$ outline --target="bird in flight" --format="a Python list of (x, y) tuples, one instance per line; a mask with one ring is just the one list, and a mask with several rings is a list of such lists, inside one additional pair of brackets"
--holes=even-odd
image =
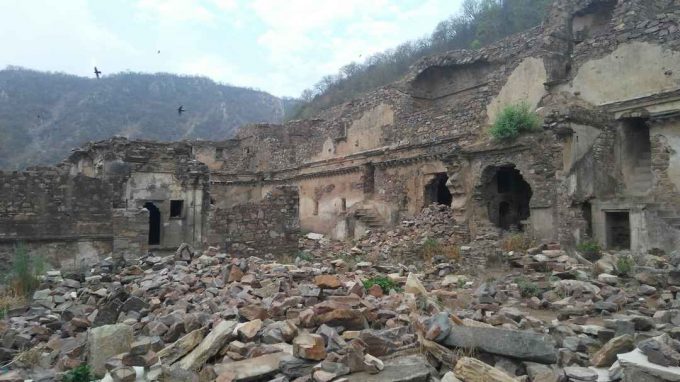
[(94, 73), (96, 76), (96, 78), (100, 78), (100, 76), (102, 72), (98, 70), (96, 66), (94, 68)]
[(157, 54), (160, 54), (161, 51), (159, 50), (158, 49)]
[(177, 108), (178, 114), (179, 115), (181, 116), (182, 113), (185, 112), (185, 108), (184, 110), (183, 105), (180, 105), (178, 109)]

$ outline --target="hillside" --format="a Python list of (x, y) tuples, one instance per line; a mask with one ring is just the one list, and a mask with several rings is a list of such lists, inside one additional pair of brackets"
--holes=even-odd
[(459, 49), (477, 49), (511, 35), (539, 25), (545, 17), (552, 0), (465, 0), (462, 5), (460, 14), (448, 18), (439, 23), (430, 36), (418, 40), (405, 42), (393, 49), (377, 53), (367, 58), (361, 63), (353, 62), (343, 66), (337, 74), (325, 76), (311, 88), (304, 90), (300, 97), (304, 102), (299, 104), (287, 115), (287, 119), (308, 118), (314, 116), (322, 110), (342, 103), (358, 97), (365, 92), (390, 84), (405, 75), (411, 66), (423, 57)]
[[(64, 158), (71, 149), (88, 141), (104, 139), (116, 135), (167, 141), (187, 138), (222, 139), (232, 136), (238, 127), (244, 124), (258, 122), (280, 122), (291, 100), (283, 100), (261, 91), (218, 84), (207, 78), (161, 74), (122, 73), (95, 79), (57, 73), (47, 73), (17, 68), (0, 69), (0, 169), (18, 169), (33, 165), (55, 163)], [(176, 110), (182, 104), (187, 111), (179, 116)]]

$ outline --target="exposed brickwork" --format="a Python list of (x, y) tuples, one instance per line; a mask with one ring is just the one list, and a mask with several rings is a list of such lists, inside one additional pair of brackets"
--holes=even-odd
[(247, 248), (254, 248), (267, 253), (289, 253), (296, 248), (299, 231), (298, 210), (298, 193), (296, 187), (281, 186), (273, 189), (258, 203), (244, 203), (228, 209), (216, 208), (210, 211), (210, 219), (212, 223), (209, 230), (208, 242), (213, 245), (225, 246), (227, 250), (233, 253), (242, 253)]

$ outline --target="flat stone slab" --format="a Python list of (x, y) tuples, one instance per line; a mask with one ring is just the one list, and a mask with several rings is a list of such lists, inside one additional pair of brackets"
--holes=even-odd
[(370, 374), (366, 372), (360, 372), (345, 376), (348, 382), (425, 382), (429, 380), (430, 370), (427, 361), (422, 355), (412, 355), (384, 361), (384, 368), (379, 374)]
[(630, 369), (636, 369), (648, 374), (671, 382), (680, 381), (680, 367), (666, 367), (649, 362), (646, 355), (642, 353), (638, 348), (634, 350), (617, 356), (620, 364), (624, 370), (624, 374)]
[(443, 342), (447, 346), (469, 349), (478, 349), (490, 353), (525, 360), (548, 364), (557, 363), (557, 353), (553, 341), (549, 336), (527, 331), (509, 330), (490, 327), (452, 326), (450, 333)]
[(214, 368), (218, 376), (228, 377), (235, 381), (247, 381), (266, 377), (279, 371), (280, 362), (294, 360), (293, 356), (287, 353), (280, 352), (268, 354), (253, 358), (235, 362), (222, 364), (216, 364)]

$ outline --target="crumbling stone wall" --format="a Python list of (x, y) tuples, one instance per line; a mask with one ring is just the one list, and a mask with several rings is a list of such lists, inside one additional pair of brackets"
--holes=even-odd
[(149, 211), (145, 209), (134, 210), (122, 209), (114, 209), (112, 218), (113, 238), (113, 251), (116, 258), (118, 259), (122, 258), (127, 259), (135, 258), (148, 252), (149, 215)]
[[(89, 258), (90, 263), (98, 261), (92, 258), (90, 248), (98, 248), (110, 252), (112, 238), (111, 215), (111, 204), (112, 194), (107, 184), (82, 175), (72, 176), (51, 168), (38, 168), (23, 172), (0, 172), (0, 222), (0, 256), (4, 268), (10, 264), (15, 245), (20, 242), (25, 243), (29, 249), (36, 247), (44, 247), (43, 254), (53, 266), (70, 263), (80, 264), (81, 260), (75, 259), (79, 246), (83, 248), (83, 255)], [(57, 253), (63, 251), (62, 256)]]
[[(387, 224), (414, 215), (425, 201), (425, 185), (435, 173), (447, 172), (456, 222), (470, 229), (471, 238), (490, 230), (485, 201), (479, 192), (485, 168), (513, 164), (532, 188), (530, 231), (540, 239), (556, 239), (573, 245), (589, 236), (587, 231), (602, 232), (602, 226), (592, 227), (610, 206), (636, 211), (635, 224), (658, 219), (659, 204), (678, 204), (677, 158), (680, 142), (667, 134), (651, 133), (653, 185), (648, 194), (634, 196), (630, 191), (630, 170), (621, 158), (621, 124), (633, 117), (648, 123), (680, 114), (677, 89), (680, 84), (680, 3), (667, 0), (557, 0), (542, 25), (475, 51), (456, 51), (421, 59), (402, 80), (320, 113), (316, 119), (292, 121), (282, 125), (258, 124), (242, 128), (234, 139), (216, 142), (156, 143), (119, 138), (88, 144), (57, 168), (65, 174), (85, 176), (108, 185), (112, 208), (126, 210), (115, 215), (116, 225), (144, 228), (137, 212), (144, 202), (157, 200), (161, 214), (168, 214), (167, 202), (175, 197), (187, 201), (185, 220), (164, 221), (167, 248), (186, 240), (196, 245), (234, 243), (259, 246), (268, 251), (276, 245), (292, 248), (291, 233), (297, 226), (333, 234), (355, 209), (369, 209)], [(527, 101), (544, 119), (544, 130), (533, 132), (510, 144), (491, 140), (487, 131), (504, 105)], [(144, 249), (143, 238), (113, 227), (119, 248)], [(298, 187), (301, 196), (290, 196), (279, 187)], [(635, 245), (641, 249), (654, 240), (648, 234)]]
[(297, 247), (297, 237), (299, 233), (299, 220), (298, 215), (299, 203), (297, 187), (281, 186), (273, 189), (258, 203), (244, 203), (228, 208), (214, 208), (210, 210), (209, 221), (208, 244), (222, 247), (232, 253), (243, 254), (246, 248), (253, 248), (263, 252), (277, 254), (294, 252)]

